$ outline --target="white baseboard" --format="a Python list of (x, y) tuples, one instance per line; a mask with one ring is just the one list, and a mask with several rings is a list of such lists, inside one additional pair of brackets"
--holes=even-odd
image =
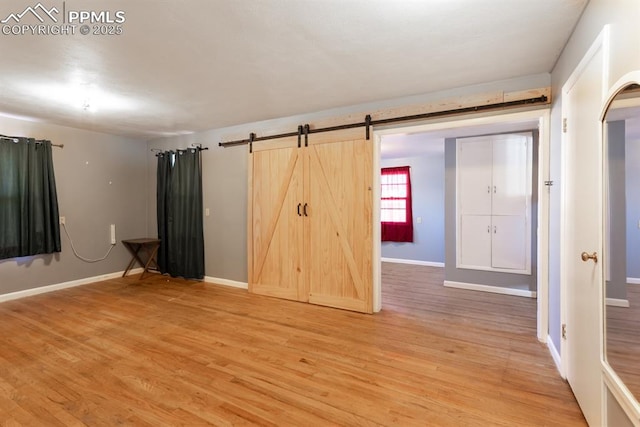
[(629, 301), (626, 299), (606, 298), (606, 305), (609, 306), (622, 307), (626, 307), (626, 308), (630, 307)]
[(536, 298), (537, 294), (535, 291), (531, 291), (527, 290), (510, 288), (487, 285), (468, 283), (444, 280), (444, 286), (447, 287), (456, 288), (470, 290), (488, 292), (502, 294), (532, 298)]
[(553, 342), (553, 341), (550, 336), (547, 336), (547, 345), (553, 360), (555, 364), (558, 371), (563, 379), (566, 378), (562, 371), (561, 357)]
[[(59, 290), (69, 288), (121, 277), (124, 271), (112, 273), (91, 277), (55, 284), (4, 294), (0, 294), (0, 303), (8, 301), (27, 297)], [(248, 289), (248, 284), (244, 282), (240, 282), (226, 279), (216, 278), (205, 276), (205, 282), (212, 283), (244, 289)], [(128, 276), (142, 273), (143, 268), (136, 268), (129, 271)]]
[(248, 289), (248, 283), (244, 282), (235, 281), (227, 279), (217, 278), (212, 277), (208, 276), (205, 276), (204, 281), (208, 283), (217, 284), (232, 287), (244, 289)]
[(634, 278), (628, 277), (627, 280), (627, 284), (640, 284), (640, 278)]
[[(50, 285), (14, 292), (0, 295), (0, 303), (8, 301), (27, 297), (59, 290), (83, 285), (121, 277), (124, 271), (112, 273), (65, 282), (57, 284)], [(137, 274), (142, 273), (143, 269), (141, 268), (131, 269), (130, 274)]]
[(383, 262), (397, 263), (404, 264), (408, 264), (425, 266), (438, 267), (443, 267), (446, 265), (441, 262), (435, 262), (415, 260), (400, 259), (392, 258), (388, 258), (382, 257), (381, 260)]

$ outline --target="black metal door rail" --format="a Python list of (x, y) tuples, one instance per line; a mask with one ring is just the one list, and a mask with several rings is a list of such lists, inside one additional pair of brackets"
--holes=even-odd
[(364, 121), (355, 123), (312, 129), (309, 124), (299, 125), (296, 132), (292, 132), (258, 137), (254, 132), (250, 133), (249, 138), (224, 142), (220, 142), (218, 146), (227, 147), (249, 144), (250, 152), (252, 152), (253, 143), (268, 140), (298, 136), (298, 147), (301, 147), (303, 137), (305, 146), (308, 145), (308, 134), (327, 132), (362, 127), (366, 127), (365, 136), (368, 141), (370, 138), (370, 130), (371, 126), (388, 124), (393, 123), (428, 119), (438, 117), (485, 111), (514, 107), (547, 103), (548, 99), (545, 95), (538, 97), (512, 101), (476, 106), (411, 115), (383, 119), (373, 120), (370, 115), (366, 115)]

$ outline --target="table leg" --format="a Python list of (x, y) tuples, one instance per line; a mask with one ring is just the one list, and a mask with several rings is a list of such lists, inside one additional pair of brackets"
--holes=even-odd
[(149, 256), (148, 260), (147, 261), (144, 265), (144, 269), (140, 277), (141, 280), (144, 277), (145, 273), (148, 273), (148, 270), (152, 262), (158, 267), (157, 263), (155, 260), (156, 255), (159, 248), (159, 245), (155, 245), (155, 246), (151, 252), (150, 252), (145, 249), (145, 251)]
[(125, 246), (132, 255), (132, 257), (129, 263), (124, 272), (122, 277), (125, 277), (135, 264), (136, 261), (140, 262), (139, 257), (137, 256), (137, 252), (138, 252), (140, 247), (139, 246), (135, 248), (134, 249), (134, 245), (129, 243), (125, 243)]
[[(123, 241), (123, 244), (132, 255), (132, 257), (128, 265), (123, 274), (123, 278), (128, 274), (135, 265), (136, 261), (143, 269), (140, 279), (144, 278), (145, 274), (149, 273), (149, 269), (153, 264), (159, 271), (159, 266), (156, 260), (156, 256), (160, 246), (159, 241), (144, 241), (140, 242), (134, 241)], [(147, 257), (146, 260), (143, 260), (141, 252), (142, 250)]]

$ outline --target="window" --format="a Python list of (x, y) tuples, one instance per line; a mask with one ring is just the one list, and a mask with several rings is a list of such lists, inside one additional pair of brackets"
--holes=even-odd
[(383, 168), (381, 172), (381, 214), (380, 212), (382, 235), (382, 241), (413, 242), (413, 229), (410, 176), (410, 167), (405, 166), (403, 167)]
[(6, 259), (61, 251), (59, 229), (58, 208), (50, 141), (37, 141), (33, 139), (6, 137), (0, 136), (0, 259)]

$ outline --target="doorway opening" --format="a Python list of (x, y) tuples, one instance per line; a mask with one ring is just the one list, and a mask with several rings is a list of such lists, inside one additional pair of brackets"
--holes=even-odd
[[(451, 215), (451, 197), (455, 211), (455, 194), (451, 194), (451, 179), (455, 180), (455, 156), (453, 167), (446, 162), (453, 148), (455, 154), (456, 139), (465, 137), (534, 131), (538, 143), (533, 145), (533, 173), (535, 194), (533, 198), (532, 211), (538, 221), (532, 233), (532, 259), (538, 261), (531, 266), (533, 278), (531, 289), (513, 289), (500, 283), (483, 290), (514, 295), (536, 297), (537, 338), (546, 343), (548, 324), (548, 190), (544, 182), (548, 180), (549, 160), (548, 156), (549, 136), (548, 127), (549, 113), (546, 109), (471, 118), (463, 117), (458, 119), (426, 124), (378, 129), (374, 130), (374, 261), (374, 311), (384, 308), (385, 303), (383, 299), (382, 262), (411, 265), (426, 266), (432, 279), (446, 281), (448, 269), (455, 268), (455, 253), (456, 219), (445, 219)], [(380, 171), (382, 167), (410, 166), (411, 170), (413, 210), (414, 243), (381, 242), (380, 227)]]

